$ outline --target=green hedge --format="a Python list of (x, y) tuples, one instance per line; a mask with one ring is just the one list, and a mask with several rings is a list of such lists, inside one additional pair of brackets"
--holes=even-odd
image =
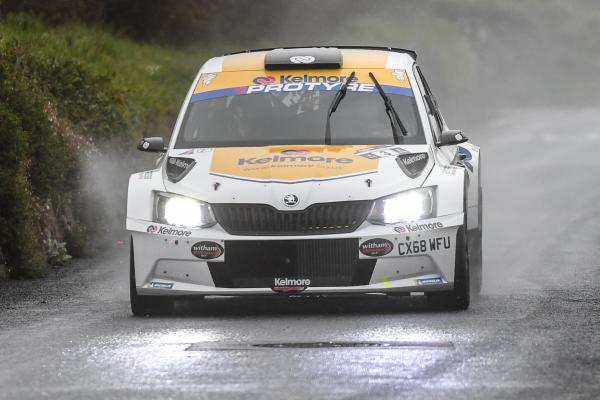
[[(113, 148), (112, 143), (126, 143), (145, 134), (166, 133), (196, 70), (203, 60), (200, 55), (153, 46), (136, 44), (98, 29), (72, 25), (50, 29), (33, 17), (18, 15), (0, 20), (0, 146), (3, 150), (0, 159), (0, 249), (8, 265), (12, 277), (39, 277), (45, 273), (48, 256), (44, 247), (44, 239), (87, 241), (94, 232), (85, 216), (88, 206), (80, 197), (79, 166), (87, 154)], [(102, 219), (96, 212), (95, 219)]]

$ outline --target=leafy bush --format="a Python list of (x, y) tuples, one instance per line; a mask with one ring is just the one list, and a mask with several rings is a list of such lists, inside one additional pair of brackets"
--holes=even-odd
[(154, 134), (166, 134), (196, 69), (202, 60), (196, 56), (155, 46), (137, 44), (114, 36), (97, 28), (88, 28), (78, 25), (68, 25), (50, 29), (38, 20), (29, 16), (17, 15), (0, 20), (0, 146), (4, 153), (0, 160), (0, 248), (14, 278), (43, 276), (47, 263), (61, 263), (67, 258), (67, 249), (78, 255), (86, 255), (87, 245), (98, 227), (97, 221), (102, 220), (101, 208), (91, 213), (88, 199), (83, 198), (81, 188), (81, 167), (88, 156), (104, 149), (117, 149), (148, 131)]
[(66, 243), (64, 242), (60, 242), (50, 236), (44, 240), (44, 245), (48, 262), (51, 265), (63, 265), (72, 258), (67, 252)]
[(0, 162), (0, 203), (2, 207), (0, 211), (0, 245), (9, 263), (14, 266), (15, 276), (42, 276), (45, 262), (40, 237), (36, 229), (37, 223), (35, 216), (33, 181), (45, 183), (38, 188), (40, 192), (46, 192), (55, 182), (56, 167), (49, 166), (47, 173), (39, 162), (32, 162), (32, 156), (41, 141), (52, 135), (48, 122), (44, 120), (41, 109), (41, 104), (37, 104), (22, 79), (17, 78), (2, 53), (0, 68), (0, 147), (4, 149)]

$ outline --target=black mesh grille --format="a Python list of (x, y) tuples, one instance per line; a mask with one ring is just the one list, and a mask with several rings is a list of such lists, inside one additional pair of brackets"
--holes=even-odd
[(310, 278), (312, 287), (365, 285), (369, 283), (376, 260), (360, 260), (358, 254), (358, 239), (326, 239), (322, 240), (278, 240), (256, 241), (225, 241), (225, 262), (209, 262), (209, 268), (216, 287), (236, 288), (265, 287), (273, 287), (275, 278)]
[(365, 219), (371, 207), (372, 201), (352, 201), (348, 202), (340, 202), (315, 204), (302, 211), (280, 211), (269, 205), (259, 204), (212, 204), (213, 211), (218, 222), (228, 233), (238, 235), (296, 235), (342, 233), (354, 232)]

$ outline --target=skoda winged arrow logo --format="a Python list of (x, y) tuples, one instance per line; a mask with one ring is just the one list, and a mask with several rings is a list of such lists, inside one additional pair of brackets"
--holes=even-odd
[(286, 206), (292, 207), (297, 205), (299, 201), (298, 197), (296, 195), (292, 194), (287, 194), (289, 195), (284, 196), (283, 201)]

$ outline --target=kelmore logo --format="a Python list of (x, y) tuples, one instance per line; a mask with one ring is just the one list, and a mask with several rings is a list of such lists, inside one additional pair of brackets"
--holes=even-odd
[[(291, 75), (281, 75), (277, 77), (271, 76), (257, 76), (252, 79), (253, 85), (247, 87), (245, 93), (247, 94), (258, 93), (281, 92), (292, 92), (305, 90), (310, 91), (337, 91), (350, 78), (346, 76), (334, 75), (311, 75), (307, 74), (301, 75)], [(375, 85), (371, 83), (359, 83), (355, 76), (347, 86), (347, 90), (361, 92), (375, 92)]]
[(217, 243), (209, 241), (202, 241), (194, 244), (191, 249), (191, 253), (196, 257), (202, 259), (214, 259), (219, 257), (223, 254), (224, 250), (222, 246)]
[(159, 227), (155, 225), (151, 225), (147, 227), (147, 232), (151, 234), (159, 234), (177, 236), (185, 237), (189, 237), (190, 236), (192, 232), (184, 230), (171, 228), (172, 227)]
[(397, 162), (400, 167), (407, 176), (411, 178), (415, 178), (420, 175), (428, 163), (428, 153), (416, 153), (414, 154), (404, 154), (397, 157)]
[(415, 232), (426, 231), (443, 228), (444, 226), (442, 222), (431, 222), (433, 223), (419, 224), (411, 224), (395, 226), (394, 230), (399, 233), (410, 233)]
[(301, 279), (279, 278), (275, 278), (274, 281), (274, 287), (289, 287), (306, 286), (310, 286), (312, 280), (308, 279)]
[(273, 286), (272, 290), (276, 292), (288, 293), (292, 292), (300, 292), (305, 290), (311, 284), (311, 280), (306, 278), (281, 278), (275, 277)]
[(319, 155), (307, 156), (309, 154), (303, 154), (301, 155), (296, 154), (292, 155), (276, 155), (272, 157), (256, 158), (255, 157), (249, 158), (238, 158), (238, 165), (256, 165), (272, 163), (319, 163), (332, 164), (330, 163), (344, 164), (353, 163), (353, 160), (349, 158), (324, 157)]
[(405, 156), (405, 157), (401, 159), (402, 163), (406, 166), (410, 166), (416, 162), (421, 161), (427, 159), (427, 153), (419, 153), (413, 155)]
[(380, 238), (374, 238), (376, 239), (371, 239), (364, 242), (359, 246), (359, 249), (362, 254), (372, 257), (378, 257), (383, 256), (388, 254), (392, 251), (394, 246), (393, 243), (386, 239)]
[(256, 85), (266, 85), (273, 84), (276, 82), (276, 78), (272, 76), (260, 76), (253, 79), (253, 83)]

